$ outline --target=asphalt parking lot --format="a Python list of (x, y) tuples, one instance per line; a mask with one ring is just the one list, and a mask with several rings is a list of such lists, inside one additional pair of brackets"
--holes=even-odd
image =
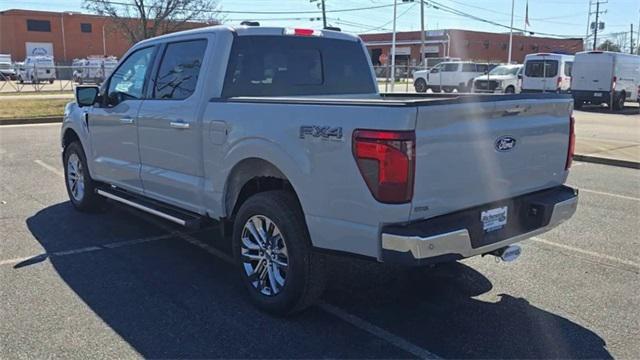
[(64, 189), (60, 158), (59, 125), (0, 126), (0, 358), (41, 358), (50, 357), (91, 358), (230, 358), (403, 358), (426, 357), (459, 358), (640, 358), (640, 232), (640, 171), (586, 163), (575, 163), (568, 183), (581, 189), (580, 207), (573, 219), (552, 231), (523, 243), (523, 255), (514, 263), (497, 263), (493, 257), (476, 258), (422, 270), (403, 269), (349, 258), (330, 258), (330, 284), (320, 304), (299, 315), (288, 319), (271, 317), (251, 307), (234, 268), (228, 262), (228, 247), (215, 230), (216, 225), (191, 233), (174, 225), (116, 205), (102, 214), (81, 214), (72, 209)]

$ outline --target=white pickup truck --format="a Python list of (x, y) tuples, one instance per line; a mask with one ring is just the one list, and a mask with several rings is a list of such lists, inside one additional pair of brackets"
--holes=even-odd
[(571, 217), (577, 207), (577, 191), (564, 185), (571, 164), (574, 140), (571, 97), (558, 94), (507, 95), (379, 94), (367, 50), (358, 37), (330, 30), (216, 26), (171, 34), (140, 42), (131, 48), (102, 87), (78, 86), (75, 101), (66, 106), (60, 137), (66, 184), (71, 203), (80, 211), (97, 210), (105, 199), (120, 202), (185, 226), (198, 226), (203, 219), (217, 219), (232, 245), (239, 272), (251, 298), (259, 308), (281, 314), (299, 311), (312, 303), (324, 289), (327, 253), (356, 255), (381, 262), (422, 265), (488, 254), (512, 260), (520, 251), (512, 244), (548, 230)]

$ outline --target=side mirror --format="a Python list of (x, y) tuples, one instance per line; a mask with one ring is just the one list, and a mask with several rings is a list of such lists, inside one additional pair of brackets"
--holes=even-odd
[(439, 69), (435, 68), (431, 69), (430, 73), (438, 73)]
[(97, 86), (85, 86), (81, 87), (76, 87), (76, 91), (75, 95), (76, 99), (76, 102), (80, 107), (91, 106), (95, 103), (98, 97), (99, 89)]
[(522, 80), (523, 77), (522, 74), (518, 74), (517, 77), (519, 80)]

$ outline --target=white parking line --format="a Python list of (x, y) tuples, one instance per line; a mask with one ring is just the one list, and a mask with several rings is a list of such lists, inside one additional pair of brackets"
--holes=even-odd
[(40, 257), (48, 258), (49, 257), (60, 257), (79, 254), (96, 251), (118, 248), (119, 247), (136, 245), (137, 244), (161, 240), (167, 239), (178, 236), (175, 231), (171, 233), (157, 236), (114, 242), (101, 245), (85, 247), (67, 250), (48, 253), (44, 253), (27, 257), (16, 258), (12, 259), (0, 260), (0, 266), (5, 265), (13, 265), (32, 259)]
[(632, 261), (626, 260), (600, 253), (587, 250), (563, 244), (558, 243), (541, 238), (537, 237), (532, 237), (531, 239), (538, 242), (548, 245), (571, 251), (585, 255), (597, 258), (606, 260), (617, 263), (626, 265), (633, 268), (637, 271), (640, 271), (640, 264)]
[(356, 316), (349, 313), (335, 306), (325, 303), (320, 303), (319, 307), (326, 312), (333, 315), (342, 320), (385, 341), (421, 359), (440, 359), (442, 358), (414, 344), (403, 338), (393, 334)]
[(35, 163), (52, 172), (57, 175), (61, 177), (64, 177), (64, 173), (60, 170), (59, 169), (44, 162), (38, 159), (33, 161), (35, 162)]
[(0, 125), (0, 129), (12, 128), (21, 127), (33, 127), (52, 126), (56, 126), (60, 127), (61, 123), (59, 122), (57, 123), (48, 123), (28, 124), (24, 124), (4, 125)]
[(584, 192), (602, 195), (614, 197), (624, 199), (638, 201), (640, 201), (640, 198), (636, 197), (629, 196), (612, 193), (599, 191), (588, 189), (577, 187), (578, 188), (580, 192)]

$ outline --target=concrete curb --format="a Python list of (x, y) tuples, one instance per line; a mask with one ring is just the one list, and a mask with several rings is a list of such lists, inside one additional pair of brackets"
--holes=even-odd
[(61, 117), (39, 117), (35, 118), (27, 118), (5, 119), (0, 119), (0, 126), (5, 125), (15, 125), (32, 124), (55, 123), (61, 123), (64, 119)]
[(636, 169), (640, 169), (640, 162), (637, 162), (624, 160), (608, 158), (586, 155), (575, 154), (573, 158), (575, 161), (579, 161), (606, 165), (622, 167)]

